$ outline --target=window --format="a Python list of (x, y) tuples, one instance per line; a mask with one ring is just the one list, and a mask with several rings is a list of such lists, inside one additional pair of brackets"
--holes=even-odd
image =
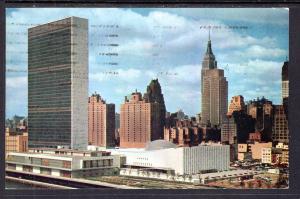
[(45, 166), (49, 166), (49, 160), (47, 159), (42, 159), (42, 165)]
[(63, 161), (63, 167), (66, 168), (71, 168), (71, 162), (69, 161)]

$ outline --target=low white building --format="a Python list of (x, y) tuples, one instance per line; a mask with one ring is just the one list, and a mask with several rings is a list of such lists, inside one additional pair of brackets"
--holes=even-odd
[(229, 145), (214, 144), (193, 146), (194, 147), (178, 147), (174, 144), (170, 142), (163, 140), (158, 140), (151, 142), (143, 149), (108, 149), (114, 155), (122, 155), (126, 156), (126, 167), (131, 168), (135, 168), (161, 171), (162, 172), (170, 172), (176, 175), (190, 175), (200, 173), (206, 171), (220, 171), (229, 170), (230, 158), (230, 150)]
[(94, 176), (111, 175), (118, 175), (121, 165), (125, 163), (125, 158), (118, 155), (112, 155), (108, 152), (102, 151), (93, 152), (89, 151), (81, 151), (58, 149), (35, 149), (28, 153), (12, 152), (8, 152), (6, 160), (6, 169), (7, 169), (25, 172), (29, 172), (37, 174), (41, 174), (64, 177), (68, 177), (77, 178)]

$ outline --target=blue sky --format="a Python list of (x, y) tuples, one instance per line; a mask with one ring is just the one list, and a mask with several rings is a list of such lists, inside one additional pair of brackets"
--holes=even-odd
[[(229, 85), (228, 101), (235, 95), (243, 95), (246, 101), (264, 96), (277, 104), (281, 103), (281, 68), (288, 55), (288, 9), (284, 8), (170, 8), (153, 8), (149, 9), (137, 8), (24, 8), (20, 9), (7, 9), (6, 26), (6, 67), (10, 69), (27, 70), (27, 29), (38, 24), (46, 23), (71, 16), (83, 17), (89, 19), (89, 94), (97, 92), (109, 103), (115, 103), (117, 113), (124, 97), (136, 89), (144, 93), (151, 79), (158, 78), (161, 84), (168, 112), (174, 112), (180, 109), (191, 116), (201, 112), (200, 76), (202, 59), (206, 48), (208, 37), (208, 29), (199, 27), (208, 26), (218, 26), (211, 31), (212, 48), (218, 62), (218, 67), (224, 69)], [(6, 113), (8, 118), (15, 114), (22, 115), (27, 115), (27, 72), (8, 72), (6, 82)], [(118, 56), (102, 56), (98, 53), (118, 52)], [(118, 34), (117, 38), (106, 38), (105, 34)], [(115, 47), (100, 46), (102, 44), (113, 44), (120, 45)], [(114, 25), (114, 28), (103, 28), (99, 25)], [(108, 72), (117, 72), (119, 75), (105, 74)], [(108, 65), (109, 61), (119, 65)], [(228, 28), (235, 25), (238, 29)]]

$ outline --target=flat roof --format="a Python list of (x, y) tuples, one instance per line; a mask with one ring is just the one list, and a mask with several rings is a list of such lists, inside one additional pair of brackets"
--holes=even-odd
[(106, 153), (109, 151), (103, 150), (98, 151), (84, 150), (80, 150), (68, 149), (60, 148), (62, 149), (48, 148), (30, 148), (27, 150), (31, 151), (29, 150), (36, 150), (51, 151), (69, 152), (76, 153), (89, 153), (89, 154), (97, 152), (100, 153)]
[(25, 152), (27, 153), (21, 152), (8, 152), (7, 155), (24, 156), (26, 157), (27, 156), (43, 158), (62, 159), (66, 159), (71, 160), (76, 159), (91, 160), (104, 159), (108, 159), (112, 157), (114, 157), (117, 155), (103, 156), (76, 156), (60, 154), (53, 154), (43, 153)]
[(235, 177), (243, 175), (255, 175), (263, 172), (259, 171), (249, 170), (232, 170), (230, 171), (223, 171), (211, 173), (208, 173), (200, 174), (201, 179), (202, 178), (216, 178), (220, 177), (220, 178), (224, 176), (227, 177)]

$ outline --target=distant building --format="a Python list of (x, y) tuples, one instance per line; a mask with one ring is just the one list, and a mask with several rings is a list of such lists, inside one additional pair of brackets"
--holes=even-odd
[(202, 125), (207, 125), (211, 124), (213, 126), (217, 125), (217, 126), (221, 125), (223, 120), (226, 115), (228, 107), (228, 83), (224, 74), (224, 70), (217, 68), (217, 62), (211, 48), (211, 41), (209, 37), (206, 53), (202, 62), (201, 81), (201, 94), (202, 98), (201, 103), (202, 110), (201, 112), (202, 116), (201, 121)]
[(119, 146), (120, 144), (120, 137), (119, 133), (120, 129), (120, 115), (121, 114), (117, 113), (115, 115), (115, 146)]
[(88, 107), (88, 138), (89, 144), (99, 146), (106, 147), (110, 147), (115, 146), (115, 105), (113, 104), (108, 104), (102, 99), (100, 95), (95, 93), (90, 98), (89, 96)]
[(288, 71), (288, 67), (289, 63), (287, 60), (282, 67), (282, 99), (289, 97), (289, 84)]
[(251, 133), (249, 134), (249, 138), (248, 142), (252, 143), (255, 142), (261, 142), (261, 133), (259, 132), (253, 132), (255, 133)]
[(239, 111), (237, 112), (233, 112), (233, 116), (236, 124), (237, 130), (237, 143), (247, 143), (247, 141), (249, 138), (249, 134), (255, 131), (255, 119), (254, 119), (243, 111)]
[(288, 166), (289, 164), (289, 150), (285, 148), (269, 147), (265, 147), (267, 148), (262, 148), (262, 163), (267, 164), (276, 165), (280, 165), (280, 164)]
[(289, 136), (288, 121), (284, 110), (284, 106), (282, 105), (275, 105), (274, 116), (273, 128), (273, 132), (272, 137), (274, 142), (278, 142), (289, 143)]
[(228, 111), (227, 115), (230, 116), (231, 116), (234, 111), (240, 111), (245, 109), (245, 105), (243, 96), (239, 95), (237, 96), (233, 96), (229, 105)]
[(120, 148), (141, 148), (145, 147), (146, 143), (154, 140), (163, 138), (163, 127), (161, 121), (161, 115), (162, 111), (161, 104), (156, 102), (149, 102), (147, 99), (143, 99), (141, 93), (136, 91), (137, 92), (132, 93), (130, 100), (126, 96), (124, 104), (121, 104), (120, 117)]
[(88, 20), (76, 17), (70, 17), (68, 18), (34, 27), (28, 29), (28, 122), (29, 148), (44, 147), (56, 148), (58, 146), (63, 146), (74, 149), (85, 149), (88, 143), (88, 46)]
[(233, 117), (232, 117), (229, 116), (224, 118), (221, 127), (221, 141), (222, 143), (235, 144), (237, 141), (237, 126)]
[(274, 111), (272, 102), (268, 100), (263, 97), (263, 98), (255, 100), (250, 101), (248, 105), (247, 106), (247, 111), (248, 115), (252, 115), (250, 116), (255, 119), (255, 130), (260, 132), (261, 134), (261, 140), (265, 142), (273, 141), (272, 140), (272, 130)]
[(253, 144), (249, 144), (250, 147), (249, 148), (252, 155), (252, 159), (257, 160), (261, 160), (262, 158), (262, 148), (265, 148), (272, 147), (272, 142), (265, 143), (255, 142)]
[[(159, 118), (160, 116), (159, 126), (163, 126), (162, 127), (166, 124), (166, 117), (167, 113), (166, 112), (166, 108), (164, 100), (164, 98), (160, 84), (158, 80), (159, 79), (152, 79), (148, 86), (147, 87), (146, 93), (144, 93), (143, 99), (148, 102), (153, 103), (158, 103), (160, 106), (160, 111)], [(163, 130), (161, 130), (160, 134), (163, 135)]]
[(6, 119), (5, 123), (5, 127), (8, 128), (13, 129), (18, 132), (27, 132), (28, 125), (27, 123), (27, 119), (26, 117), (14, 115), (12, 118), (13, 119)]
[(254, 143), (244, 144), (238, 144), (238, 159), (241, 160), (246, 160), (244, 159), (253, 160), (262, 160), (262, 150), (263, 148), (267, 148), (272, 147), (272, 142), (265, 143), (255, 142)]
[(267, 164), (271, 164), (272, 162), (272, 147), (268, 147), (260, 149), (262, 150), (261, 154), (263, 155), (261, 157), (262, 163)]
[(97, 176), (112, 175), (118, 175), (120, 167), (125, 163), (125, 158), (118, 155), (112, 155), (108, 152), (99, 151), (93, 152), (89, 151), (67, 150), (62, 150), (58, 149), (54, 150), (39, 148), (41, 149), (31, 149), (29, 153), (25, 153), (9, 152), (6, 159), (6, 169), (33, 173), (34, 174), (41, 174), (61, 177), (78, 178), (93, 177)]
[(11, 132), (9, 128), (6, 128), (5, 139), (5, 152), (6, 154), (10, 152), (27, 152), (28, 148), (28, 134), (27, 132), (19, 133), (15, 132)]
[(202, 142), (203, 140), (202, 129), (199, 127), (186, 126), (184, 127), (174, 127), (164, 128), (164, 140), (171, 142), (179, 146), (196, 146)]
[(201, 124), (201, 113), (197, 114), (196, 115), (196, 121), (198, 125)]
[(281, 149), (281, 164), (284, 164), (289, 165), (289, 148), (288, 144), (280, 143), (278, 143), (275, 147), (275, 148), (280, 149)]
[(168, 172), (179, 175), (190, 174), (196, 174), (201, 172), (210, 170), (223, 171), (229, 169), (230, 158), (229, 145), (214, 144), (208, 145), (202, 145), (190, 147), (178, 147), (174, 144), (171, 143), (164, 140), (156, 140), (147, 144), (145, 149), (108, 149), (113, 154), (117, 154), (126, 156), (126, 166), (130, 168), (138, 168), (140, 172), (147, 171)]
[(120, 128), (120, 114), (119, 113), (115, 113), (115, 127), (116, 129)]
[(237, 153), (238, 160), (242, 160), (251, 159), (251, 155), (248, 144), (238, 144), (238, 146), (237, 150), (238, 154)]

